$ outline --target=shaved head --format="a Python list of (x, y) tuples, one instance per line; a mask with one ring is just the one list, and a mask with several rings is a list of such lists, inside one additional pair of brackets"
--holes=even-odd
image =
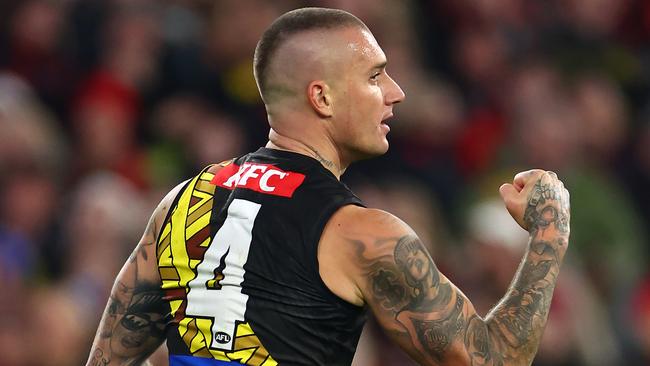
[(302, 151), (318, 157), (322, 148), (329, 149), (331, 155), (337, 155), (338, 163), (330, 163), (344, 169), (351, 162), (385, 153), (388, 149), (387, 135), (391, 128), (384, 122), (391, 117), (393, 105), (403, 100), (405, 95), (399, 86), (386, 72), (387, 58), (383, 51), (367, 26), (353, 15), (342, 10), (318, 8), (303, 8), (286, 13), (277, 19), (263, 35), (255, 51), (254, 70), (256, 81), (265, 105), (270, 129), (269, 136), (270, 146)]
[(355, 16), (342, 10), (321, 8), (303, 8), (291, 11), (278, 18), (263, 34), (255, 50), (254, 63), (254, 75), (263, 100), (267, 105), (280, 98), (294, 95), (301, 92), (309, 78), (323, 78), (330, 72), (335, 63), (345, 61), (329, 52), (342, 42), (335, 37), (328, 36), (328, 33), (336, 30), (353, 27), (367, 30), (365, 24)]

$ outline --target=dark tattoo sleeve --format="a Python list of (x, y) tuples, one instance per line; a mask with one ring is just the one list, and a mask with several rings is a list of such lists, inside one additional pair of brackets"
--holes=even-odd
[(528, 249), (507, 293), (497, 306), (483, 319), (478, 315), (469, 301), (439, 272), (424, 246), (416, 236), (409, 235), (393, 239), (393, 252), (390, 256), (379, 248), (388, 240), (381, 238), (372, 243), (366, 241), (352, 240), (367, 283), (366, 299), (380, 322), (416, 359), (425, 364), (517, 365), (530, 364), (534, 356), (546, 322), (559, 268), (567, 246), (569, 223), (568, 203), (558, 187), (542, 184), (540, 179), (530, 194), (525, 214), (531, 236)]
[(95, 366), (114, 365), (140, 365), (164, 340), (166, 326), (169, 320), (167, 316), (168, 312), (162, 298), (163, 294), (159, 283), (143, 275), (141, 266), (150, 264), (148, 260), (156, 260), (146, 253), (150, 246), (154, 245), (158, 226), (152, 216), (142, 240), (133, 252), (117, 279), (112, 290), (95, 339), (87, 365)]
[(104, 323), (99, 335), (98, 343), (90, 360), (90, 365), (106, 365), (121, 364), (126, 361), (138, 364), (146, 359), (160, 344), (164, 340), (165, 328), (169, 319), (166, 318), (164, 304), (162, 300), (162, 293), (156, 284), (144, 282), (137, 283), (132, 287), (119, 282), (115, 285), (117, 290), (123, 293), (111, 295), (104, 316)]

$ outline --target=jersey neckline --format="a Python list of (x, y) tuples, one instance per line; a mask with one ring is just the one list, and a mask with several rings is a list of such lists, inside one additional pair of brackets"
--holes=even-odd
[(321, 169), (333, 178), (340, 181), (336, 176), (319, 161), (311, 156), (300, 153), (294, 151), (271, 148), (266, 147), (262, 146), (254, 154), (270, 155), (274, 157), (285, 158), (298, 159), (308, 163), (312, 165), (317, 165), (319, 169)]

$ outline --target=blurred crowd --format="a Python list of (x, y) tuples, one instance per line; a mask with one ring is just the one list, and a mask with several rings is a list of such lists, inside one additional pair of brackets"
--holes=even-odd
[[(277, 0), (17, 0), (0, 2), (0, 282), (0, 366), (71, 365), (83, 364), (116, 274), (139, 239), (150, 212), (169, 189), (207, 165), (246, 153), (264, 144), (268, 130), (265, 113), (252, 76), (252, 53), (262, 31), (281, 13), (300, 6), (338, 7), (352, 12), (368, 24), (389, 58), (388, 70), (407, 93), (406, 102), (396, 107), (388, 155), (356, 164), (342, 178), (368, 205), (393, 212), (411, 225), (429, 247), (438, 267), (467, 294), (482, 315), (504, 294), (525, 248), (527, 234), (514, 223), (498, 198), (497, 188), (519, 171), (533, 167), (556, 171), (572, 194), (571, 247), (557, 287), (547, 328), (534, 365), (650, 365), (650, 96), (650, 2), (642, 0)], [(411, 365), (370, 320), (354, 362), (359, 366)], [(164, 347), (154, 357), (155, 365), (165, 365)]]

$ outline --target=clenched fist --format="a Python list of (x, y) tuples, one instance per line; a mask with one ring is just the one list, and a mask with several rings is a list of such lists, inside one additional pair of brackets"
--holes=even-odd
[(544, 230), (549, 228), (557, 230), (559, 234), (568, 235), (570, 230), (570, 210), (569, 193), (554, 172), (535, 169), (519, 173), (515, 176), (512, 184), (507, 183), (502, 185), (499, 190), (508, 211), (521, 227), (533, 234), (540, 230)]

